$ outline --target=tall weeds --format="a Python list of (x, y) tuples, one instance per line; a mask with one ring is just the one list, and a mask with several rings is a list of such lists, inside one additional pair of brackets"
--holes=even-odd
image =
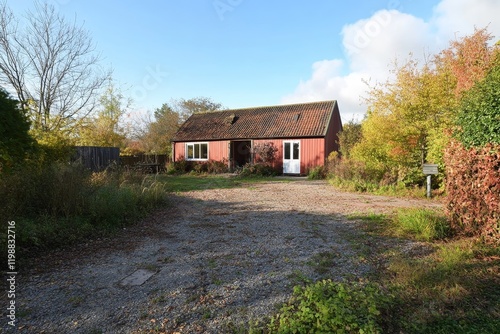
[[(43, 166), (30, 166), (3, 176), (0, 180), (0, 211), (4, 219), (16, 221), (18, 247), (22, 250), (50, 249), (74, 243), (96, 235), (107, 233), (130, 223), (145, 212), (167, 201), (167, 192), (164, 185), (153, 176), (145, 176), (131, 172), (121, 171), (94, 173), (85, 170), (82, 166), (59, 163), (55, 163)], [(2, 237), (2, 242), (7, 239)]]

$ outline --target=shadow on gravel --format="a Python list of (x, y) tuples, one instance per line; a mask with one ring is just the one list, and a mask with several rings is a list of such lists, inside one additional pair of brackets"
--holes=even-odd
[[(357, 223), (335, 212), (335, 202), (330, 213), (315, 213), (313, 208), (291, 209), (285, 204), (273, 207), (246, 201), (225, 201), (201, 200), (172, 195), (172, 206), (161, 210), (111, 239), (80, 246), (70, 251), (54, 253), (37, 261), (39, 267), (51, 266), (43, 270), (35, 268), (25, 275), (20, 268), (19, 292), (16, 296), (16, 327), (20, 333), (48, 332), (71, 333), (126, 333), (141, 332), (224, 333), (247, 329), (249, 322), (268, 317), (291, 296), (293, 286), (329, 277), (335, 281), (356, 280), (371, 273), (374, 269), (367, 260), (375, 242), (383, 242), (359, 231)], [(140, 269), (152, 273), (141, 285), (122, 285), (122, 280)], [(5, 321), (0, 328), (9, 329)]]

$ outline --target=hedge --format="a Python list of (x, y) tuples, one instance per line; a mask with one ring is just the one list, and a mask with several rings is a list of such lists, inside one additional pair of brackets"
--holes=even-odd
[(466, 148), (456, 140), (452, 140), (445, 151), (445, 159), (447, 180), (446, 185), (447, 190), (446, 211), (453, 230), (459, 235), (483, 237), (487, 242), (500, 243), (500, 144), (488, 144), (481, 148)]

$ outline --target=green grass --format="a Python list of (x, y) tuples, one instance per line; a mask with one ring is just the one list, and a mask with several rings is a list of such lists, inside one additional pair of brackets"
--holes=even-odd
[(445, 215), (434, 210), (428, 209), (413, 208), (411, 209), (398, 210), (393, 219), (396, 230), (400, 235), (409, 235), (418, 240), (423, 241), (429, 241), (446, 238), (450, 233), (450, 229), (449, 224)]
[[(381, 256), (387, 259), (386, 269), (379, 270), (379, 274), (370, 276), (370, 280), (381, 285), (394, 296), (388, 311), (392, 315), (384, 320), (384, 332), (423, 333), (496, 333), (500, 325), (500, 291), (497, 287), (500, 283), (500, 248), (484, 244), (478, 240), (460, 239), (453, 239), (446, 219), (443, 213), (433, 209), (400, 209), (391, 216), (368, 214), (354, 214), (350, 218), (363, 221), (362, 229), (366, 233), (363, 239), (398, 238), (412, 239), (426, 242), (431, 254), (421, 255), (378, 247), (376, 243), (371, 248), (371, 255), (367, 257), (368, 261), (378, 265)], [(359, 238), (354, 238), (353, 242), (357, 243)]]
[(173, 176), (167, 175), (162, 175), (157, 179), (164, 184), (167, 191), (176, 193), (181, 192), (197, 191), (213, 189), (227, 189), (237, 187), (246, 186), (257, 183), (268, 182), (291, 182), (291, 178), (281, 178), (256, 176), (244, 177), (220, 175), (191, 175), (188, 174), (184, 175), (177, 175)]
[[(329, 183), (336, 188), (344, 191), (368, 193), (377, 195), (408, 198), (426, 198), (426, 189), (423, 187), (408, 187), (401, 183), (397, 184), (382, 186), (375, 182), (360, 180), (356, 179), (352, 180), (348, 180), (337, 177), (329, 177)], [(433, 193), (433, 198), (438, 198), (443, 195), (442, 191), (434, 190)]]
[(165, 185), (167, 192), (183, 192), (204, 190), (213, 189), (225, 189), (240, 186), (243, 182), (243, 180), (238, 178), (232, 177), (213, 175), (185, 175), (173, 176), (163, 175), (158, 178)]
[(348, 220), (358, 220), (362, 221), (366, 223), (374, 223), (378, 224), (383, 223), (387, 221), (387, 215), (383, 214), (379, 214), (371, 212), (369, 213), (362, 213), (357, 212), (347, 215)]

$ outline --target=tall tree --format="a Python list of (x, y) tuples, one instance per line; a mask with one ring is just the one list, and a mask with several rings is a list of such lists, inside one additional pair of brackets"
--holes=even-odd
[(35, 2), (35, 10), (26, 12), (27, 22), (21, 26), (11, 10), (7, 6), (3, 1), (0, 5), (0, 81), (10, 91), (15, 92), (22, 108), (27, 111), (32, 125), (33, 132), (37, 138), (43, 138), (49, 131), (59, 131), (70, 132), (80, 118), (87, 116), (97, 105), (96, 97), (109, 75), (103, 72), (100, 66), (100, 58), (88, 32), (74, 22), (68, 22), (59, 14), (52, 5)]
[(455, 82), (451, 76), (438, 72), (431, 62), (421, 65), (414, 60), (410, 60), (401, 66), (396, 65), (394, 69), (394, 79), (371, 88), (367, 101), (369, 108), (366, 119), (362, 122), (362, 140), (355, 145), (351, 153), (354, 159), (363, 162), (380, 176), (389, 171), (400, 179), (410, 184), (421, 182), (421, 175), (420, 171), (421, 165), (429, 159), (428, 154), (429, 148), (434, 145), (432, 141), (442, 133), (439, 129), (451, 126), (452, 122), (452, 116), (456, 102), (454, 91)]
[[(426, 161), (444, 164), (443, 153), (448, 141), (448, 134), (454, 126), (461, 97), (476, 83), (482, 79), (492, 66), (495, 47), (489, 45), (490, 35), (484, 29), (476, 31), (473, 35), (451, 42), (449, 47), (422, 66), (412, 59), (402, 66), (394, 66), (394, 79), (371, 88), (367, 101), (369, 106), (367, 117), (362, 125), (363, 139), (353, 148), (352, 157), (363, 162), (368, 166), (383, 173), (388, 170), (406, 170), (416, 176), (415, 181), (422, 175), (420, 165)], [(468, 122), (474, 121), (469, 117)]]

